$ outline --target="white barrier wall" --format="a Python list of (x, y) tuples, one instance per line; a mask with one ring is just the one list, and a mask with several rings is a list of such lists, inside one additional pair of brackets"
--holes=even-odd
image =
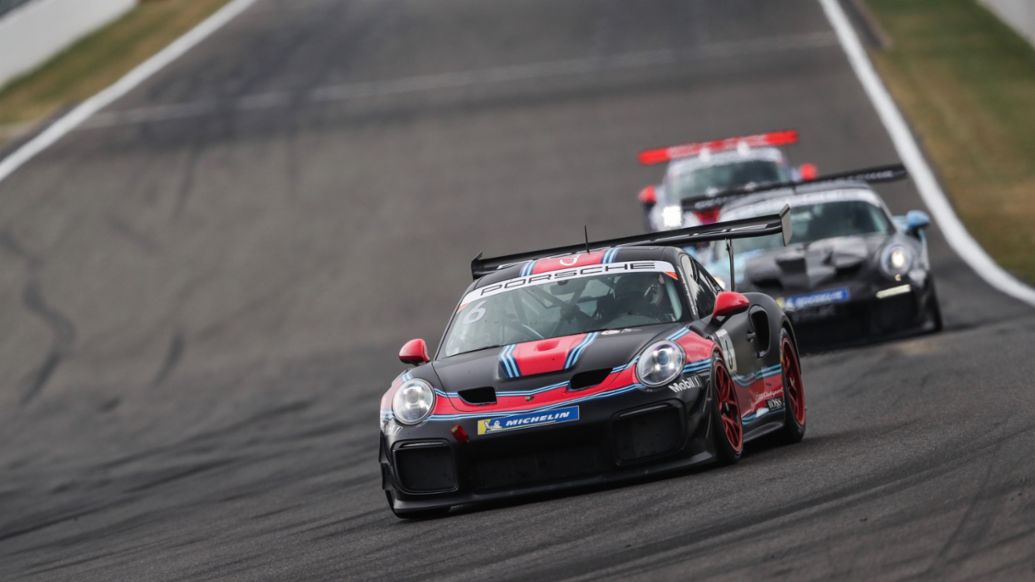
[(14, 78), (30, 71), (82, 37), (119, 17), (134, 6), (138, 0), (34, 0), (0, 17), (0, 87)]
[(1035, 0), (980, 0), (984, 5), (1033, 44), (1035, 44)]

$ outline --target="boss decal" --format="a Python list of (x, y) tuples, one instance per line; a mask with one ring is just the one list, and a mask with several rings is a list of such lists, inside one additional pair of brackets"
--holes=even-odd
[(666, 261), (651, 261), (634, 261), (604, 264), (596, 264), (538, 274), (524, 276), (497, 283), (487, 285), (469, 292), (460, 303), (460, 307), (464, 307), (470, 303), (482, 298), (517, 289), (536, 286), (558, 281), (590, 277), (614, 273), (631, 272), (654, 272), (675, 274), (676, 270), (672, 264)]

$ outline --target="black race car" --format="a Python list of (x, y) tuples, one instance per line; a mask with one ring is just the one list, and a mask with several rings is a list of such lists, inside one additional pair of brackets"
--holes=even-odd
[[(735, 277), (741, 289), (763, 292), (774, 297), (794, 323), (803, 345), (815, 346), (862, 341), (907, 332), (941, 330), (942, 319), (929, 264), (925, 229), (931, 221), (925, 212), (916, 210), (895, 218), (869, 184), (905, 178), (905, 167), (896, 165), (849, 172), (815, 180), (807, 184), (785, 184), (766, 191), (724, 195), (722, 219), (733, 220), (765, 215), (789, 205), (794, 232), (787, 247), (779, 236), (735, 242)], [(714, 244), (705, 261), (720, 280), (729, 279), (728, 259), (725, 248)]]
[(615, 481), (703, 463), (734, 463), (740, 458), (745, 442), (771, 433), (788, 442), (798, 442), (805, 433), (805, 396), (793, 326), (775, 300), (763, 294), (722, 291), (700, 264), (679, 247), (716, 240), (786, 234), (787, 210), (772, 216), (472, 261), (473, 281), (459, 302), (432, 361), (423, 339), (410, 340), (400, 351), (401, 361), (416, 366), (395, 378), (381, 400), (380, 465), (388, 506), (399, 517), (423, 517), (445, 513), (451, 506)]

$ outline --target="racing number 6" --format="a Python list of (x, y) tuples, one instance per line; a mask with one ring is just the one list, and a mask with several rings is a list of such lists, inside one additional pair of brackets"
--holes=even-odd
[(484, 300), (483, 302), (476, 304), (466, 315), (463, 320), (464, 324), (467, 325), (475, 323), (481, 319), (486, 313), (484, 306), (486, 302)]

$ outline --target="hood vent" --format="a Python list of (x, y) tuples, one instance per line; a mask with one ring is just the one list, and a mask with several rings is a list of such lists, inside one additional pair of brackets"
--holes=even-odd
[(573, 376), (570, 382), (570, 390), (575, 391), (584, 389), (595, 386), (603, 382), (611, 374), (611, 368), (603, 369), (581, 372)]
[(477, 405), (488, 404), (494, 404), (497, 402), (495, 388), (491, 387), (483, 387), (464, 390), (459, 391), (458, 394), (465, 403)]

